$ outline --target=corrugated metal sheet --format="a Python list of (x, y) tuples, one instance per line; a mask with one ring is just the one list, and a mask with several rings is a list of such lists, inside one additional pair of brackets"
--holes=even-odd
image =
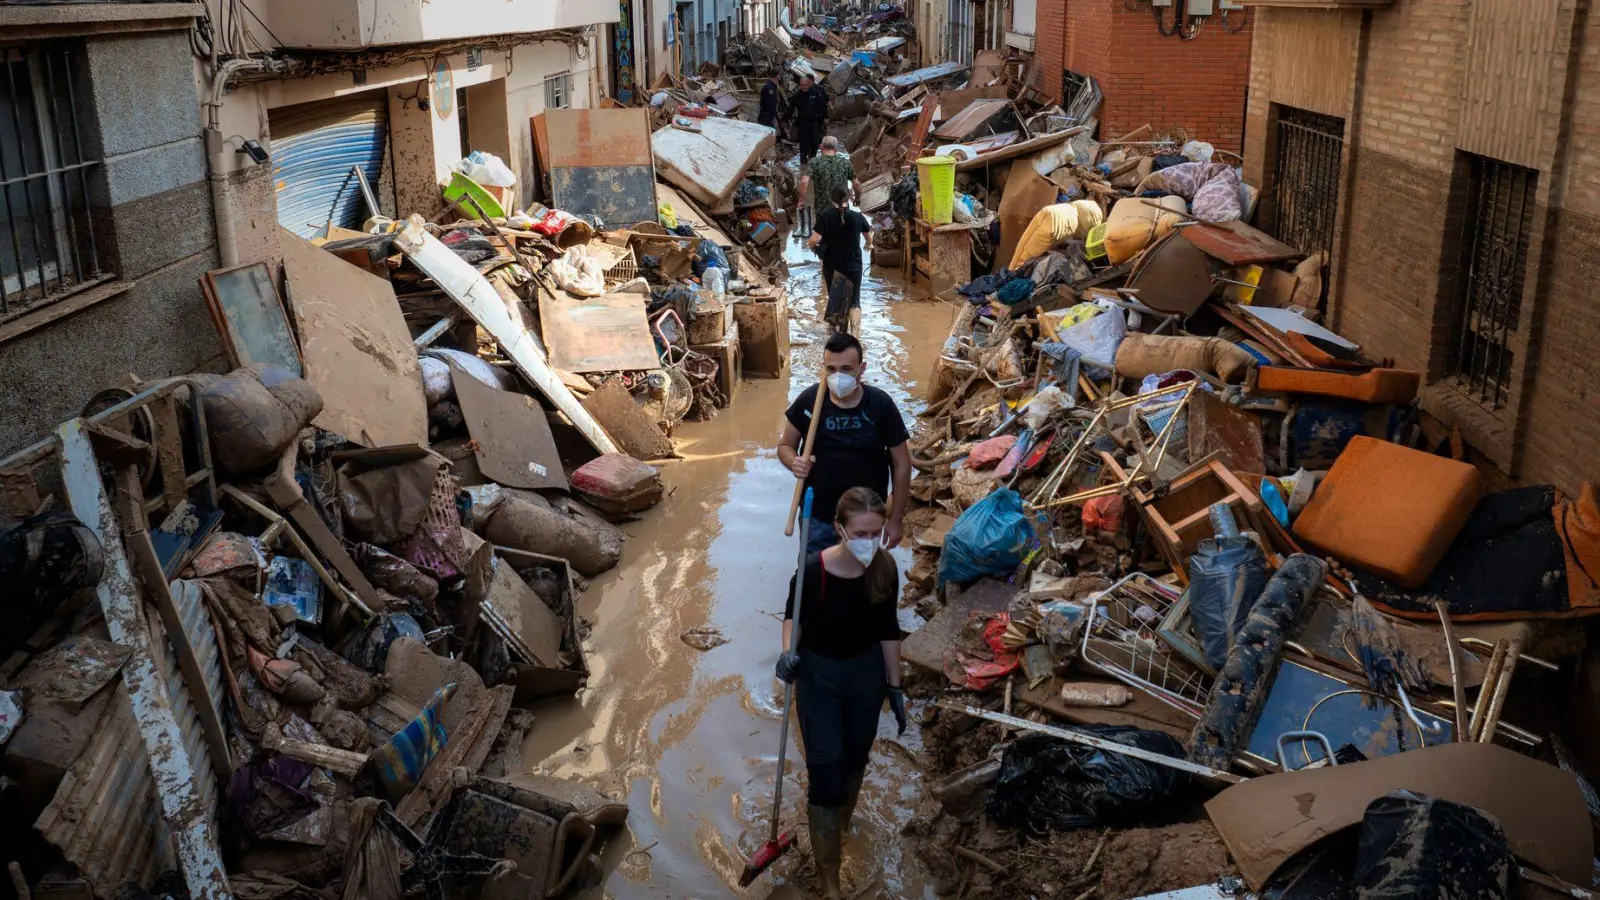
[(98, 896), (111, 896), (118, 886), (131, 879), (148, 886), (157, 875), (173, 865), (171, 840), (161, 817), (149, 764), (126, 690), (119, 679), (108, 688), (113, 693), (89, 746), (83, 750), (58, 788), (54, 798), (35, 823), (35, 828), (83, 873)]
[(388, 137), (386, 94), (382, 90), (343, 98), (270, 111), (271, 150), (279, 224), (301, 237), (316, 237), (330, 220), (341, 227), (356, 228), (366, 219), (366, 211), (358, 183), (351, 170), (359, 165), (372, 186), (379, 183)]
[(1355, 66), (1359, 48), (1362, 13), (1358, 10), (1322, 10), (1254, 7), (1250, 12), (1262, 18), (1256, 29), (1256, 64), (1265, 67), (1270, 79), (1270, 99), (1275, 102), (1345, 119), (1349, 119)]
[[(174, 712), (183, 735), (183, 742), (194, 763), (200, 795), (205, 806), (213, 815), (218, 811), (217, 772), (194, 700), (186, 687), (177, 659), (177, 652), (170, 641), (165, 640), (160, 617), (148, 617), (157, 646), (165, 649), (158, 659), (158, 667), (171, 695)], [(223, 678), (217, 637), (198, 586), (187, 580), (173, 583), (173, 599), (189, 642), (193, 649), (212, 697), (221, 698), (228, 696)]]
[(1558, 55), (1567, 53), (1561, 33), (1561, 0), (1474, 0), (1464, 57), (1469, 63), (1465, 68), (1459, 147), (1470, 152), (1538, 170), (1547, 152), (1542, 132), (1543, 117), (1552, 102), (1550, 76)]

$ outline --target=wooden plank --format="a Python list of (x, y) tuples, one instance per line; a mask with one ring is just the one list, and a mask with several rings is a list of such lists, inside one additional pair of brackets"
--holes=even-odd
[(315, 247), (287, 230), (278, 230), (285, 271), (285, 281), (293, 301), (296, 322), (304, 345), (305, 377), (321, 394), (324, 408), (312, 423), (366, 447), (428, 442), (427, 404), (421, 389), (420, 368), (410, 334), (390, 283)]
[(654, 369), (660, 366), (646, 313), (648, 295), (632, 292), (610, 293), (594, 298), (575, 298), (563, 291), (553, 292), (540, 288), (539, 293), (540, 321), (545, 342), (550, 351), (550, 363), (558, 369), (576, 374)]

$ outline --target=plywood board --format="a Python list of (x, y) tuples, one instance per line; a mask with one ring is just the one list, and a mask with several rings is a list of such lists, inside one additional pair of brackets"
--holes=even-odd
[[(933, 133), (933, 137), (940, 140), (958, 141), (965, 140), (1009, 107), (1009, 101), (1001, 99), (973, 100), (963, 108), (950, 115)], [(943, 109), (946, 114), (950, 113), (950, 109)]]
[(1003, 266), (1010, 260), (1033, 217), (1044, 207), (1055, 203), (1059, 193), (1056, 185), (1038, 174), (1030, 160), (1020, 159), (1012, 162), (997, 211), (1001, 234), (994, 258)]
[(648, 109), (570, 109), (562, 108), (545, 111), (550, 168), (574, 167), (649, 166), (652, 160)]
[(270, 272), (264, 262), (210, 271), (201, 279), (205, 296), (232, 366), (237, 367), (260, 363), (270, 363), (298, 375), (302, 375), (302, 362)]
[(700, 132), (685, 131), (669, 124), (656, 131), (651, 140), (654, 160), (659, 176), (684, 191), (692, 198), (714, 209), (728, 199), (748, 171), (775, 142), (775, 131), (756, 123), (727, 119), (706, 119)]
[(544, 409), (533, 397), (524, 394), (498, 390), (456, 369), (453, 373), (456, 395), (472, 439), (479, 470), (491, 481), (511, 487), (531, 489), (567, 489), (568, 484)]
[(1196, 248), (1230, 266), (1267, 263), (1302, 259), (1305, 253), (1243, 222), (1235, 220), (1221, 223), (1198, 223), (1184, 226), (1183, 233)]
[(725, 249), (736, 246), (731, 238), (706, 215), (695, 202), (684, 196), (674, 188), (665, 184), (657, 184), (656, 189), (658, 203), (670, 204), (680, 223), (688, 223), (702, 239), (707, 239)]
[(649, 113), (646, 109), (553, 109), (543, 112), (548, 154), (546, 165), (551, 177), (552, 202), (559, 208), (576, 214), (597, 216), (610, 226), (656, 220), (655, 175), (650, 144)]
[(541, 289), (539, 293), (540, 321), (551, 364), (560, 370), (580, 374), (584, 373), (654, 369), (660, 366), (646, 315), (647, 296), (634, 292), (614, 293), (592, 298), (577, 298), (563, 291), (552, 292)]
[(621, 451), (640, 460), (654, 460), (673, 456), (673, 446), (671, 441), (642, 409), (637, 405), (618, 379), (610, 379), (583, 400), (583, 406), (606, 430), (617, 443)]
[(616, 452), (616, 444), (584, 409), (556, 369), (552, 367), (537, 337), (517, 320), (488, 280), (433, 236), (415, 224), (410, 224), (397, 235), (396, 245), (415, 265), (438, 284), (475, 322), (495, 339), (520, 372), (558, 408), (600, 454)]
[(303, 345), (305, 376), (323, 397), (323, 410), (312, 423), (366, 447), (428, 443), (427, 409), (415, 347), (390, 283), (315, 247), (287, 230), (280, 229), (280, 246), (284, 261), (285, 281)]
[(483, 603), (493, 608), (512, 633), (517, 636), (533, 658), (527, 662), (554, 668), (558, 663), (563, 623), (522, 579), (507, 562), (496, 558), (488, 596)]

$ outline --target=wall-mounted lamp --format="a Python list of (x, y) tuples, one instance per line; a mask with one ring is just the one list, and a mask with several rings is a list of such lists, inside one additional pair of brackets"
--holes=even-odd
[(252, 162), (259, 165), (268, 162), (270, 158), (268, 151), (256, 140), (244, 140), (236, 152), (248, 155)]

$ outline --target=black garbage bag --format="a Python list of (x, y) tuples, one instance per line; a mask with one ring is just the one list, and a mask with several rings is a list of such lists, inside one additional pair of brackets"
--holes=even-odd
[(42, 625), (73, 599), (75, 593), (100, 581), (104, 571), (102, 547), (93, 531), (66, 512), (48, 511), (27, 518), (12, 527), (0, 530), (0, 584), (5, 585), (7, 623), (0, 640), (0, 649), (7, 656), (19, 648)]
[(1190, 584), (1187, 590), (1191, 617), (1208, 663), (1215, 669), (1221, 669), (1234, 639), (1270, 578), (1262, 551), (1253, 539), (1241, 535), (1202, 540), (1189, 560)]
[[(1119, 826), (1136, 824), (1145, 813), (1165, 803), (1170, 796), (1186, 785), (1188, 776), (1179, 770), (1043, 735), (1028, 735), (1011, 744), (1004, 753), (999, 776), (987, 808), (989, 817), (1004, 828), (1024, 827), (1036, 832), (1102, 825)], [(1183, 747), (1170, 735), (1156, 731), (1114, 726), (1079, 726), (1073, 730), (1181, 759)]]
[(1476, 808), (1401, 790), (1373, 801), (1367, 806), (1361, 827), (1354, 878), (1358, 900), (1413, 900), (1417, 898), (1459, 898), (1463, 900), (1504, 900), (1509, 897), (1512, 856), (1503, 830), (1491, 816)]

